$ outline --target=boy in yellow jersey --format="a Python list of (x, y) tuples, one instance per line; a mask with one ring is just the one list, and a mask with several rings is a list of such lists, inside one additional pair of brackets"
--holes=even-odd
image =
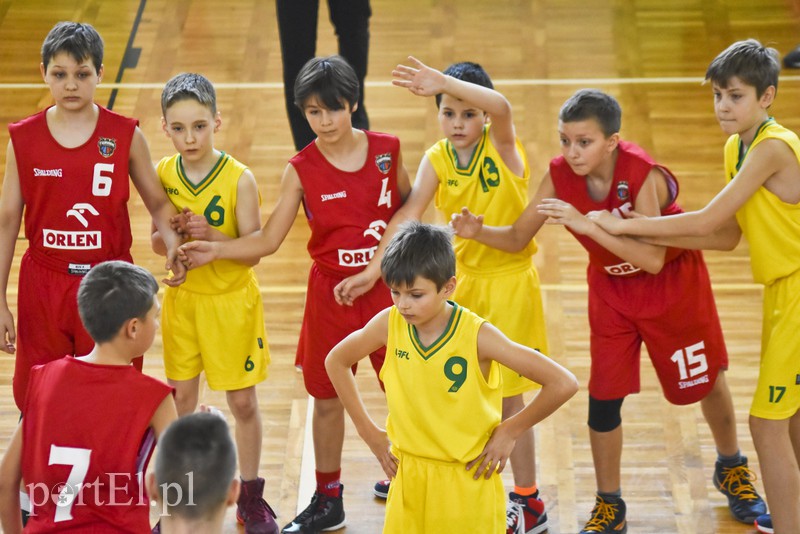
[[(441, 128), (446, 137), (427, 150), (422, 160), (410, 196), (388, 224), (387, 235), (391, 236), (401, 222), (411, 219), (419, 219), (432, 200), (446, 219), (466, 206), (498, 225), (511, 224), (527, 206), (530, 169), (521, 142), (517, 140), (510, 103), (502, 94), (494, 90), (490, 77), (480, 65), (468, 62), (453, 64), (442, 73), (410, 57), (413, 67), (400, 65), (393, 71), (394, 84), (420, 96), (435, 96)], [(511, 253), (491, 248), (477, 242), (455, 237), (458, 286), (454, 299), (493, 323), (514, 341), (546, 353), (548, 349), (538, 273), (532, 261), (537, 245), (533, 240), (522, 251)], [(524, 522), (526, 534), (537, 534), (547, 529), (547, 516), (536, 485), (534, 435), (532, 429), (520, 436), (511, 458), (515, 487), (509, 498), (509, 532), (515, 532), (516, 523)], [(510, 417), (524, 406), (523, 393), (538, 386), (518, 374), (503, 368), (503, 417)], [(370, 287), (378, 278), (382, 244), (368, 269), (336, 287), (340, 300), (346, 303), (358, 295), (362, 287)]]
[[(500, 534), (506, 531), (504, 491), (500, 475), (519, 436), (556, 410), (578, 390), (577, 382), (573, 374), (537, 351), (514, 342), (476, 314), (449, 300), (456, 288), (456, 261), (449, 229), (410, 221), (402, 226), (386, 248), (381, 264), (383, 279), (390, 288), (394, 305), (380, 312), (361, 329), (349, 335), (332, 349), (326, 360), (326, 370), (344, 406), (362, 437), (376, 456), (387, 475), (393, 479), (388, 493), (384, 533), (474, 532)], [(387, 354), (380, 376), (384, 384), (389, 411), (385, 431), (378, 427), (366, 412), (350, 368), (371, 352), (386, 345)], [(526, 406), (510, 418), (502, 419), (503, 380), (500, 365), (542, 385), (540, 393)]]
[(764, 311), (759, 378), (750, 412), (750, 428), (760, 463), (767, 500), (772, 514), (756, 518), (756, 526), (762, 532), (783, 534), (800, 531), (800, 414), (800, 306), (800, 142), (797, 135), (777, 124), (767, 111), (775, 98), (780, 66), (776, 51), (751, 39), (734, 43), (713, 60), (705, 74), (713, 89), (716, 116), (724, 132), (730, 134), (724, 150), (726, 185), (708, 205), (700, 210), (667, 217), (620, 219), (605, 211), (594, 214), (597, 223), (612, 234), (639, 236), (653, 243), (690, 248), (733, 249), (744, 233), (749, 243), (754, 281), (764, 284)]
[[(255, 386), (266, 378), (269, 355), (264, 327), (263, 306), (259, 285), (252, 268), (260, 260), (258, 255), (247, 261), (218, 260), (188, 273), (185, 283), (166, 292), (164, 297), (162, 327), (165, 370), (169, 383), (174, 387), (179, 416), (191, 413), (197, 407), (200, 373), (204, 370), (210, 388), (226, 392), (229, 407), (236, 421), (236, 436), (242, 488), (237, 508), (237, 519), (244, 524), (246, 534), (278, 533), (275, 514), (263, 499), (264, 479), (258, 476), (262, 439), (262, 427)], [(214, 148), (213, 135), (221, 125), (213, 86), (204, 76), (186, 73), (177, 75), (167, 82), (162, 94), (162, 127), (179, 153), (158, 162), (157, 170), (165, 191), (180, 214), (173, 219), (173, 227), (187, 239), (230, 240), (258, 230), (260, 226), (260, 197), (254, 177), (248, 168), (227, 154)], [(152, 238), (153, 248), (158, 254), (165, 252), (159, 233), (154, 231)]]

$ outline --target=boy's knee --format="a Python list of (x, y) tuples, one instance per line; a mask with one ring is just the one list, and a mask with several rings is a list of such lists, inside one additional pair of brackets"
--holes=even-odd
[(227, 398), (229, 407), (233, 416), (237, 419), (246, 419), (258, 414), (258, 402), (254, 389), (249, 388), (235, 392), (228, 392)]
[(621, 423), (621, 408), (624, 398), (609, 400), (599, 400), (589, 396), (589, 407), (588, 426), (593, 430), (597, 432), (609, 432), (617, 428)]

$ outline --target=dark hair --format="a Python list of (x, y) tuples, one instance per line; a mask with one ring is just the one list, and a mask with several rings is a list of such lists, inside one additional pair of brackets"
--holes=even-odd
[(774, 86), (777, 90), (780, 65), (778, 58), (778, 52), (773, 48), (765, 47), (758, 41), (754, 39), (735, 42), (717, 56), (710, 64), (705, 75), (705, 80), (717, 84), (720, 88), (726, 89), (731, 77), (738, 77), (745, 83), (756, 88), (757, 98), (761, 97), (769, 86)]
[[(212, 516), (225, 501), (237, 468), (236, 449), (231, 437), (227, 422), (222, 417), (211, 413), (199, 412), (184, 416), (171, 423), (159, 440), (155, 463), (155, 478), (163, 503), (169, 506), (168, 513), (174, 513), (190, 519)], [(173, 487), (180, 498), (175, 502), (171, 501), (169, 492)]]
[(205, 77), (199, 74), (193, 73), (182, 73), (173, 77), (166, 83), (161, 96), (162, 115), (166, 115), (167, 109), (178, 101), (193, 99), (210, 110), (212, 115), (216, 115), (216, 97), (215, 90), (211, 82)]
[(57, 53), (66, 52), (79, 63), (87, 58), (91, 59), (98, 75), (103, 62), (104, 44), (98, 32), (89, 24), (63, 21), (57, 23), (50, 31), (43, 42), (41, 50), (42, 63), (46, 71), (50, 61)]
[(582, 121), (593, 119), (597, 121), (606, 137), (618, 133), (621, 127), (621, 107), (614, 97), (596, 89), (581, 89), (571, 96), (562, 106), (559, 113), (559, 120), (564, 123)]
[(393, 237), (387, 247), (381, 262), (382, 278), (388, 286), (395, 286), (400, 284), (411, 285), (417, 277), (422, 277), (435, 283), (437, 290), (441, 290), (445, 283), (455, 275), (455, 255), (452, 243), (452, 230), (448, 227), (426, 224), (415, 221), (411, 221), (401, 225), (398, 231)]
[[(459, 62), (451, 65), (445, 69), (444, 74), (460, 80), (482, 86), (491, 89), (495, 89), (491, 80), (488, 74), (482, 66), (476, 63), (470, 62)], [(442, 94), (440, 93), (435, 96), (437, 108), (441, 105)]]
[(108, 342), (115, 338), (124, 324), (131, 319), (145, 317), (154, 304), (154, 297), (158, 291), (158, 283), (150, 272), (143, 268), (123, 261), (108, 261), (94, 266), (80, 282), (77, 299), (79, 312), (83, 325), (96, 343)]
[(359, 96), (359, 82), (354, 70), (345, 59), (338, 55), (312, 58), (302, 68), (298, 74), (294, 84), (294, 103), (302, 112), (309, 98), (316, 96), (323, 106), (331, 110), (340, 110), (344, 108), (343, 100), (351, 111), (358, 102)]

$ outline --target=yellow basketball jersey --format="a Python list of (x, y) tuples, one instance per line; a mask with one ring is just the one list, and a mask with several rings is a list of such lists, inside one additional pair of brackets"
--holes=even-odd
[[(193, 184), (185, 175), (180, 154), (164, 158), (158, 164), (157, 171), (162, 184), (171, 202), (179, 211), (188, 206), (194, 214), (204, 215), (210, 226), (231, 237), (238, 237), (238, 226), (235, 212), (237, 200), (238, 182), (241, 175), (247, 167), (223, 152), (216, 164), (204, 179), (199, 184)], [(204, 266), (188, 271), (186, 280), (179, 288), (203, 294), (219, 294), (243, 287), (253, 275), (251, 268), (238, 262), (227, 260), (218, 260)]]
[[(506, 166), (490, 139), (488, 125), (476, 147), (470, 162), (463, 168), (459, 166), (455, 151), (448, 139), (442, 139), (427, 150), (426, 154), (440, 181), (434, 203), (448, 222), (453, 213), (460, 212), (462, 207), (468, 207), (473, 213), (484, 215), (484, 223), (493, 226), (512, 225), (528, 204), (528, 188), (530, 169), (521, 143), (518, 139), (515, 144), (524, 164), (524, 176), (517, 176)], [(482, 273), (509, 272), (529, 267), (531, 263), (531, 257), (536, 251), (536, 243), (532, 240), (525, 249), (517, 253), (509, 253), (492, 248), (473, 240), (455, 237), (455, 249), (459, 269)]]
[[(800, 203), (792, 204), (786, 203), (762, 186), (755, 193), (736, 213), (736, 218), (749, 244), (752, 270), (755, 281), (767, 285), (800, 269)], [(726, 176), (729, 181), (733, 180), (750, 150), (765, 139), (778, 139), (784, 141), (793, 151), (800, 163), (800, 141), (795, 133), (781, 126), (771, 118), (761, 126), (748, 150), (744, 151), (738, 134), (731, 136), (726, 143), (724, 154)]]
[(478, 332), (484, 320), (465, 308), (451, 302), (452, 312), (447, 326), (441, 336), (431, 345), (425, 348), (418, 338), (415, 327), (407, 323), (394, 306), (390, 312), (386, 359), (379, 375), (385, 386), (389, 414), (387, 418), (387, 432), (393, 445), (402, 451), (421, 457), (440, 461), (465, 463), (475, 458), (482, 450), (495, 427), (500, 423), (502, 414), (502, 391), (499, 364), (492, 362), (488, 379), (484, 378), (479, 365), (477, 350)]

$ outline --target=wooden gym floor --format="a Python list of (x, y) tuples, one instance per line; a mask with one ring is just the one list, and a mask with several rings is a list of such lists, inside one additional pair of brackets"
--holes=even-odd
[[(709, 60), (733, 41), (754, 36), (786, 53), (800, 42), (800, 9), (790, 1), (616, 0), (373, 0), (372, 39), (366, 100), (373, 129), (399, 135), (411, 177), (424, 150), (440, 137), (433, 100), (417, 98), (389, 84), (391, 68), (411, 53), (438, 69), (460, 59), (481, 62), (513, 105), (518, 132), (528, 152), (535, 183), (559, 150), (555, 116), (563, 100), (580, 87), (597, 87), (616, 95), (624, 109), (622, 137), (638, 142), (676, 173), (682, 184), (681, 204), (689, 210), (703, 206), (722, 185), (722, 146), (725, 139), (714, 118), (710, 88), (700, 83)], [(216, 145), (248, 164), (256, 175), (264, 201), (262, 214), (268, 218), (285, 162), (294, 152), (283, 105), (280, 54), (274, 3), (263, 0), (0, 0), (0, 122), (9, 123), (41, 109), (51, 101), (38, 71), (40, 42), (54, 23), (63, 19), (94, 24), (106, 41), (105, 76), (96, 101), (140, 120), (154, 160), (175, 151), (160, 130), (160, 89), (169, 76), (185, 71), (201, 72), (215, 82), (224, 123)], [(628, 398), (624, 406), (625, 447), (622, 476), (631, 533), (734, 534), (755, 531), (734, 521), (711, 481), (716, 449), (698, 406), (674, 407), (664, 401), (650, 364), (642, 365), (642, 393)], [(589, 336), (586, 314), (585, 253), (563, 228), (547, 227), (541, 232), (536, 260), (542, 276), (552, 356), (577, 374), (584, 388), (562, 410), (537, 427), (538, 481), (547, 506), (552, 533), (577, 533), (593, 505), (595, 485), (586, 423)], [(264, 293), (268, 336), (273, 360), (269, 379), (258, 387), (264, 427), (261, 475), (267, 479), (266, 496), (285, 524), (308, 502), (313, 473), (307, 417), (309, 401), (293, 362), (305, 294), (307, 226), (301, 215), (280, 251), (256, 268)], [(730, 354), (729, 383), (734, 397), (742, 449), (758, 473), (758, 463), (747, 428), (747, 414), (757, 372), (761, 290), (751, 280), (745, 243), (732, 253), (706, 253)], [(373, 534), (381, 531), (383, 504), (371, 496), (372, 484), (384, 475), (350, 425), (344, 449), (343, 471), (349, 534)], [(149, 217), (138, 197), (131, 208), (135, 260), (160, 276), (164, 262), (149, 249)], [(784, 125), (800, 131), (800, 78), (786, 70), (772, 112)], [(0, 452), (19, 418), (11, 395), (12, 357), (0, 355)], [(385, 417), (384, 399), (366, 371), (359, 380), (369, 408), (379, 421)], [(336, 53), (335, 37), (321, 1), (318, 54)], [(15, 303), (19, 260), (26, 245), (20, 237), (9, 283), (8, 300)], [(159, 340), (147, 355), (146, 372), (163, 378)], [(227, 411), (224, 396), (206, 389), (203, 400)], [(239, 532), (230, 510), (225, 532)], [(0, 144), (5, 147), (8, 131), (1, 129)]]

